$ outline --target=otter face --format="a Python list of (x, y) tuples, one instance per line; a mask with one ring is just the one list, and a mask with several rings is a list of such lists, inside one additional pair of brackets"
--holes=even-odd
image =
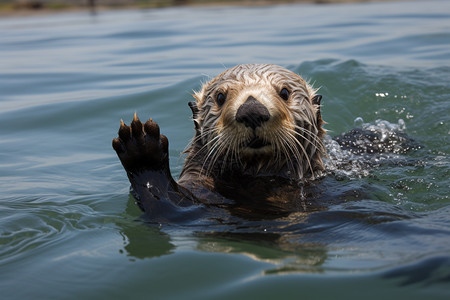
[(202, 87), (201, 91), (195, 93), (196, 103), (189, 104), (193, 110), (196, 129), (196, 136), (193, 141), (204, 154), (204, 169), (210, 170), (218, 165), (223, 169), (237, 165), (254, 173), (287, 172), (301, 178), (308, 172), (313, 176), (316, 171), (322, 168), (321, 154), (324, 150), (321, 139), (324, 133), (320, 112), (320, 96), (315, 94), (315, 90), (298, 75), (280, 66), (270, 65), (249, 64), (239, 65), (224, 72)]

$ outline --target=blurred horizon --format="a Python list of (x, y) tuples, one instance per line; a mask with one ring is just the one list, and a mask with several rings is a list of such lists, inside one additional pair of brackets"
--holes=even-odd
[(114, 9), (137, 8), (158, 8), (176, 6), (187, 6), (196, 5), (200, 6), (213, 5), (241, 5), (248, 6), (271, 5), (295, 3), (309, 3), (322, 4), (343, 3), (366, 2), (406, 1), (404, 0), (243, 0), (245, 1), (237, 0), (0, 0), (0, 13), (2, 16), (9, 15), (13, 16), (17, 14), (23, 14), (27, 15), (42, 12), (53, 12), (81, 9)]

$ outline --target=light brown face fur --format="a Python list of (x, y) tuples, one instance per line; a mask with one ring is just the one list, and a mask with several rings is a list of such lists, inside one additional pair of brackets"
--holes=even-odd
[(306, 177), (314, 177), (317, 171), (323, 169), (321, 155), (325, 153), (321, 138), (325, 132), (321, 127), (320, 107), (319, 103), (314, 103), (315, 90), (298, 75), (280, 66), (261, 64), (248, 64), (237, 66), (225, 71), (203, 86), (201, 90), (195, 93), (196, 107), (193, 111), (197, 132), (188, 151), (196, 151), (195, 155), (190, 153), (189, 157), (202, 156), (202, 170), (207, 174), (211, 172), (224, 171), (228, 168), (240, 166), (244, 173), (276, 175), (285, 175), (299, 179)]

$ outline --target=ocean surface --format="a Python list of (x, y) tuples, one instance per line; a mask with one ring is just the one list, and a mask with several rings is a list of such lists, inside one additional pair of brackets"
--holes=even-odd
[[(46, 16), (0, 18), (0, 294), (2, 299), (424, 299), (450, 299), (450, 139), (450, 1), (431, 0), (331, 5), (298, 4), (250, 7), (177, 7), (160, 9), (66, 13)], [(411, 137), (420, 147), (383, 158), (368, 167), (361, 167), (357, 160), (345, 171), (323, 179), (318, 185), (330, 196), (330, 203), (323, 210), (291, 216), (290, 220), (264, 220), (215, 226), (145, 223), (129, 192), (129, 181), (111, 145), (122, 119), (129, 123), (135, 111), (141, 119), (154, 118), (170, 141), (171, 172), (178, 177), (183, 164), (182, 152), (194, 133), (188, 102), (193, 90), (225, 69), (241, 63), (272, 63), (282, 65), (310, 80), (323, 96), (322, 114), (329, 136), (336, 136), (355, 127), (374, 127), (392, 132), (399, 131)], [(340, 159), (339, 149), (330, 147), (330, 167)]]

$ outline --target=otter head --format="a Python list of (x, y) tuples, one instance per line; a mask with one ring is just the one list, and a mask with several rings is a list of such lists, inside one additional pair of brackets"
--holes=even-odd
[(315, 176), (317, 171), (323, 169), (321, 156), (324, 152), (322, 138), (325, 132), (321, 127), (320, 102), (321, 96), (315, 94), (315, 90), (298, 75), (284, 68), (275, 65), (245, 64), (231, 68), (204, 85), (200, 91), (195, 93), (196, 102), (191, 102), (190, 106), (193, 112), (196, 134), (191, 144), (196, 150), (196, 156), (201, 158), (203, 171), (214, 173), (239, 169), (244, 173), (270, 175), (284, 175), (298, 179)]

